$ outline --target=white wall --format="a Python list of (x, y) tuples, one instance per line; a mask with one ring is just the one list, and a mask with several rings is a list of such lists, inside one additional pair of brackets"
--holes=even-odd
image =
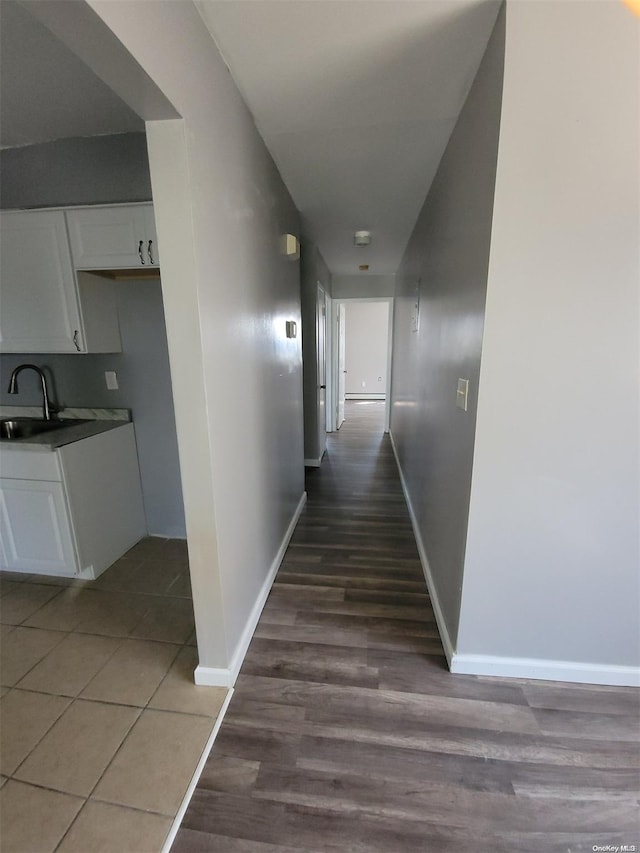
[(349, 301), (345, 303), (345, 363), (346, 373), (345, 390), (347, 395), (357, 395), (361, 397), (368, 394), (385, 395), (387, 384), (389, 302), (371, 302)]
[(333, 298), (372, 298), (393, 297), (395, 290), (395, 275), (376, 275), (362, 274), (360, 275), (331, 275), (331, 290)]
[[(474, 443), (475, 424), (499, 127), (504, 49), (504, 8), (498, 17), (486, 51), (409, 242), (398, 273), (394, 317), (391, 432), (414, 521), (414, 528), (444, 646), (449, 657), (455, 647), (458, 627)], [(457, 378), (469, 379), (470, 389), (467, 412), (456, 407)], [(416, 331), (412, 315), (417, 296), (420, 300), (420, 323)]]
[(640, 665), (639, 630), (638, 302), (639, 264), (639, 20), (620, 2), (576, 2), (568, 3), (514, 3), (508, 6), (504, 91), (466, 560), (456, 669), (611, 682), (637, 679), (637, 673), (623, 668)]
[(239, 94), (195, 7), (189, 2), (111, 2), (92, 0), (91, 5), (182, 116), (183, 121), (153, 122), (147, 124), (152, 184), (163, 266), (163, 287), (173, 384), (202, 679), (222, 679), (237, 667), (277, 564), (277, 558), (303, 495), (302, 366), (300, 337), (290, 340), (285, 337), (285, 320), (300, 322), (299, 267), (278, 253), (281, 233), (299, 234), (297, 212)]

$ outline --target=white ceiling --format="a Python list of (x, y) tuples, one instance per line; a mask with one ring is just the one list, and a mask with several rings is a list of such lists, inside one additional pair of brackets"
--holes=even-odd
[[(333, 274), (358, 274), (358, 264), (369, 263), (369, 274), (394, 274), (482, 56), (500, 6), (493, 0), (195, 0), (198, 7), (248, 105), (303, 218), (305, 230), (316, 241)], [(352, 246), (355, 230), (371, 230), (372, 244), (365, 249)]]
[(13, 147), (70, 137), (144, 130), (144, 122), (76, 56), (23, 8), (11, 0), (0, 0), (0, 147)]
[[(396, 271), (412, 229), (485, 48), (499, 8), (499, 0), (195, 0), (202, 17), (220, 49), (302, 215), (306, 233), (315, 240), (333, 274), (358, 274), (358, 264), (369, 263), (371, 275), (392, 274)], [(0, 103), (0, 146), (11, 147), (60, 138), (142, 130), (145, 124), (87, 66), (14, 0), (0, 0), (0, 70), (3, 76)], [(355, 249), (352, 238), (355, 230), (370, 230), (373, 242), (367, 249)]]

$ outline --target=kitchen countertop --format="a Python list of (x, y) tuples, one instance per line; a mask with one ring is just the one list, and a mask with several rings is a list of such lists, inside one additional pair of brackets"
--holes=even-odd
[[(14, 450), (24, 450), (46, 452), (51, 452), (64, 445), (78, 441), (124, 425), (131, 421), (129, 410), (123, 409), (106, 410), (100, 409), (69, 409), (60, 412), (60, 419), (65, 421), (66, 425), (57, 429), (20, 439), (0, 439), (0, 448), (2, 452)], [(23, 417), (41, 417), (41, 410), (32, 412), (30, 408), (1, 407), (0, 418)], [(73, 422), (85, 418), (89, 419), (79, 423)]]

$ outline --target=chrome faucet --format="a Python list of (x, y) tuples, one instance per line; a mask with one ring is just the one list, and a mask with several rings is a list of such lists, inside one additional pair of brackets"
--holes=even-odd
[(19, 373), (25, 369), (30, 369), (34, 371), (39, 375), (42, 387), (43, 401), (43, 415), (45, 420), (51, 420), (53, 411), (50, 401), (47, 385), (46, 376), (41, 368), (32, 364), (22, 364), (15, 368), (11, 375), (8, 393), (13, 394), (17, 394), (19, 389), (17, 379)]

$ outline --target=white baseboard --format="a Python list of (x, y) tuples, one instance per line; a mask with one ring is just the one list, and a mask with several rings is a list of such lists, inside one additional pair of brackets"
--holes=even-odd
[(462, 674), (559, 681), (616, 686), (640, 686), (640, 667), (609, 665), (563, 661), (457, 653), (453, 647), (439, 603), (429, 564), (398, 456), (392, 433), (389, 433), (405, 498), (410, 516), (418, 550), (444, 650), (451, 673)]
[(217, 668), (198, 665), (194, 672), (194, 680), (196, 685), (203, 686), (229, 687), (233, 687), (233, 682), (230, 668)]
[(455, 653), (440, 604), (426, 552), (418, 524), (399, 459), (392, 432), (389, 433), (403, 491), (410, 517), (418, 551), (435, 616), (438, 629), (443, 646), (446, 658), (450, 668)]
[(385, 400), (386, 398), (385, 393), (345, 393), (345, 400)]
[(217, 735), (221, 726), (229, 704), (233, 695), (233, 689), (229, 689), (228, 693), (214, 724), (212, 731), (208, 739), (179, 809), (174, 819), (169, 832), (162, 848), (161, 853), (169, 853), (196, 787), (212, 748)]
[(273, 583), (307, 498), (306, 490), (301, 497), (285, 534), (279, 549), (272, 563), (267, 576), (260, 591), (228, 668), (218, 668), (198, 666), (195, 671), (194, 676), (196, 685), (232, 687), (234, 685)]
[(615, 686), (640, 686), (640, 667), (623, 666), (523, 658), (454, 653), (449, 667), (453, 673), (560, 681)]
[(172, 530), (161, 532), (153, 532), (149, 531), (147, 536), (154, 538), (174, 539), (187, 540), (186, 533), (181, 529), (180, 531)]
[(314, 458), (304, 458), (304, 467), (320, 467), (322, 459), (322, 457), (312, 459)]

